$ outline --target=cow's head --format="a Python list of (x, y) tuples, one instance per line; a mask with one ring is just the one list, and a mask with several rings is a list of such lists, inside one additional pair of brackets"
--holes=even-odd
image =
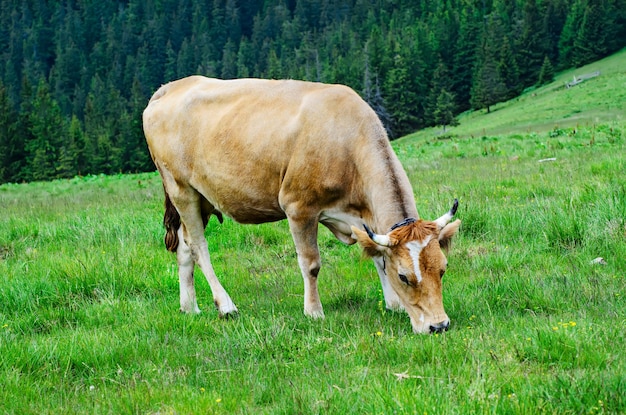
[(414, 332), (419, 333), (441, 332), (448, 328), (450, 321), (443, 307), (442, 294), (442, 280), (447, 264), (447, 260), (442, 250), (447, 252), (452, 238), (461, 224), (460, 220), (450, 222), (458, 206), (456, 198), (450, 211), (434, 221), (408, 219), (394, 226), (389, 233), (380, 235), (374, 233), (364, 224), (365, 231), (352, 227), (354, 235), (366, 254), (373, 257), (382, 256), (385, 274), (405, 309), (409, 314)]

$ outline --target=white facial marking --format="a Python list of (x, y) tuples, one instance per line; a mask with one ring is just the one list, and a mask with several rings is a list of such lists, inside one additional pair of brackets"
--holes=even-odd
[(420, 321), (422, 323), (424, 323), (425, 319), (423, 312), (420, 316), (419, 322)]
[(408, 242), (407, 245), (413, 264), (415, 273), (418, 283), (422, 281), (422, 277), (419, 265), (419, 256), (422, 249), (427, 246), (431, 239), (433, 235), (429, 235), (423, 242), (417, 241)]

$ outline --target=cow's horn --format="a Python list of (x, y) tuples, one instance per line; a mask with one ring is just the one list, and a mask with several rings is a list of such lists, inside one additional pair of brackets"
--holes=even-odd
[(437, 224), (440, 229), (447, 225), (455, 214), (458, 208), (458, 199), (455, 198), (454, 201), (453, 205), (449, 211), (445, 214), (436, 220), (435, 223)]
[(368, 235), (372, 241), (379, 245), (387, 247), (391, 246), (390, 245), (390, 241), (389, 236), (385, 235), (379, 235), (374, 233), (367, 225), (363, 224), (363, 226)]
[(457, 198), (455, 198), (453, 204), (453, 205), (450, 210), (450, 213), (453, 217), (456, 213), (458, 208), (458, 203), (459, 203)]

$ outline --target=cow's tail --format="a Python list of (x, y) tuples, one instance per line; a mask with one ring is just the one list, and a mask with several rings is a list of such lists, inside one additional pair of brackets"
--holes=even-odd
[(166, 232), (164, 239), (165, 245), (168, 251), (176, 252), (179, 243), (178, 230), (181, 226), (180, 215), (172, 203), (168, 194), (165, 190), (165, 210), (163, 222)]

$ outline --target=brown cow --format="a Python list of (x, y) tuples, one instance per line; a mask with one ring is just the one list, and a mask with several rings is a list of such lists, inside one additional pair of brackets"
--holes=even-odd
[(460, 220), (449, 223), (456, 210), (457, 201), (449, 212), (433, 222), (406, 218), (418, 218), (410, 182), (390, 145), (384, 129), (375, 113), (354, 91), (344, 86), (288, 80), (284, 81), (245, 79), (228, 81), (192, 76), (162, 86), (153, 96), (143, 114), (144, 131), (153, 160), (161, 175), (166, 195), (166, 246), (177, 253), (180, 283), (180, 307), (183, 312), (198, 313), (193, 277), (194, 261), (208, 279), (220, 315), (236, 314), (237, 308), (218, 280), (212, 267), (204, 231), (211, 213), (221, 219), (221, 212), (241, 223), (259, 223), (288, 219), (304, 281), (304, 314), (313, 317), (324, 317), (317, 287), (317, 279), (321, 264), (317, 241), (318, 223), (325, 224), (340, 241), (349, 244), (358, 242), (374, 260), (382, 285), (387, 308), (405, 309), (409, 314), (414, 331), (420, 333), (446, 330), (450, 323), (442, 304), (442, 276), (447, 264), (441, 248), (446, 248), (460, 225)]

